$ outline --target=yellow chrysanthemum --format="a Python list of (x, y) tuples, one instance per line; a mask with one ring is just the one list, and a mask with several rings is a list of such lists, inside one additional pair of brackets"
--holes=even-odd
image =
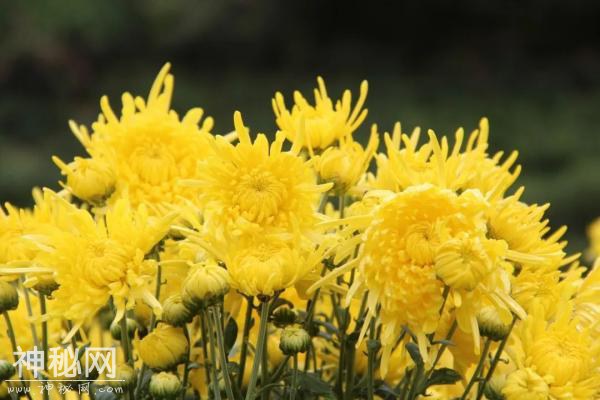
[(205, 238), (199, 233), (190, 230), (186, 232), (189, 241), (194, 242), (210, 251), (214, 257), (224, 262), (230, 277), (232, 287), (244, 294), (250, 296), (271, 296), (276, 292), (293, 286), (298, 283), (317, 267), (328, 252), (332, 249), (335, 239), (319, 235), (315, 236), (319, 241), (314, 241), (298, 234), (290, 236), (266, 232), (261, 235), (245, 235), (225, 243), (217, 241), (210, 242), (211, 238)]
[(600, 338), (600, 258), (597, 259), (588, 275), (583, 280), (575, 295), (574, 300), (575, 309), (574, 310), (575, 317), (580, 323), (581, 327), (588, 328), (594, 332), (596, 338)]
[(367, 147), (363, 148), (359, 143), (354, 141), (352, 136), (346, 136), (340, 139), (339, 146), (327, 148), (322, 154), (316, 156), (312, 159), (314, 167), (322, 182), (330, 182), (334, 184), (333, 189), (340, 194), (346, 193), (355, 185), (364, 174), (368, 168), (372, 157), (378, 146), (379, 140), (376, 126), (373, 126)]
[(463, 147), (465, 136), (462, 128), (456, 132), (454, 145), (451, 149), (446, 136), (439, 139), (433, 131), (428, 131), (429, 141), (420, 145), (421, 129), (415, 129), (410, 136), (401, 132), (401, 125), (397, 122), (391, 135), (385, 133), (384, 138), (388, 153), (376, 155), (378, 173), (369, 180), (371, 188), (398, 191), (411, 186), (427, 183), (454, 190), (478, 189), (489, 199), (496, 199), (502, 196), (520, 174), (520, 166), (513, 168), (516, 157), (516, 152), (501, 162), (503, 153), (498, 153), (491, 158), (487, 155), (489, 126), (487, 119), (483, 118), (478, 129), (470, 135), (464, 148)]
[(588, 227), (587, 230), (587, 234), (589, 242), (589, 246), (587, 250), (587, 255), (589, 259), (594, 259), (600, 256), (600, 218), (596, 218)]
[(93, 161), (78, 159), (72, 164), (66, 164), (57, 159), (55, 161), (67, 177), (66, 187), (75, 195), (86, 200), (107, 192), (110, 176), (115, 176), (114, 190), (108, 199), (109, 206), (124, 197), (128, 197), (134, 207), (143, 203), (153, 211), (162, 211), (166, 206), (183, 204), (185, 200), (195, 201), (194, 190), (180, 185), (178, 180), (195, 178), (197, 173), (196, 163), (210, 154), (212, 137), (209, 132), (213, 125), (213, 118), (207, 118), (199, 125), (204, 111), (200, 108), (192, 108), (181, 118), (170, 108), (174, 79), (169, 72), (170, 64), (166, 64), (159, 73), (151, 89), (147, 100), (125, 93), (122, 97), (122, 114), (120, 118), (111, 109), (107, 97), (103, 97), (100, 102), (102, 113), (89, 134), (85, 127), (70, 123), (71, 129), (94, 161), (94, 168), (90, 169), (89, 164)]
[(215, 154), (200, 162), (197, 179), (185, 183), (199, 189), (199, 203), (203, 211), (207, 229), (212, 230), (217, 238), (226, 234), (239, 234), (245, 231), (261, 228), (275, 228), (289, 231), (313, 226), (316, 220), (315, 205), (320, 193), (329, 189), (331, 184), (317, 185), (312, 171), (305, 161), (298, 156), (299, 147), (295, 146), (291, 151), (282, 151), (284, 137), (280, 133), (270, 146), (265, 135), (259, 134), (254, 142), (251, 141), (248, 128), (243, 125), (241, 114), (237, 111), (234, 116), (235, 129), (240, 143), (233, 145), (223, 138), (216, 138)]
[(148, 289), (153, 281), (156, 270), (156, 261), (144, 257), (166, 234), (173, 219), (172, 215), (160, 218), (149, 216), (146, 207), (133, 208), (124, 200), (119, 201), (107, 212), (105, 217), (96, 220), (86, 211), (75, 207), (49, 191), (55, 200), (54, 211), (59, 221), (61, 229), (39, 239), (42, 245), (47, 246), (47, 251), (39, 258), (38, 262), (53, 271), (56, 281), (60, 286), (53, 294), (53, 312), (80, 325), (91, 318), (111, 297), (117, 310), (116, 320), (120, 320), (126, 308), (133, 308), (137, 299), (143, 300), (156, 309), (161, 307)]
[(361, 110), (366, 99), (368, 88), (367, 81), (362, 81), (360, 89), (360, 95), (353, 109), (351, 103), (353, 99), (349, 90), (344, 91), (342, 98), (335, 103), (329, 98), (323, 78), (317, 77), (319, 88), (314, 90), (315, 100), (315, 105), (310, 105), (300, 92), (294, 92), (294, 105), (291, 110), (287, 109), (282, 93), (277, 92), (272, 102), (277, 124), (286, 137), (296, 145), (316, 149), (325, 149), (336, 141), (351, 135), (366, 118), (367, 110)]
[(524, 188), (519, 188), (516, 193), (493, 204), (490, 209), (488, 226), (491, 237), (504, 240), (508, 245), (512, 255), (521, 267), (534, 269), (545, 268), (551, 271), (568, 264), (579, 256), (566, 257), (564, 250), (567, 243), (560, 240), (566, 231), (566, 227), (562, 227), (554, 232), (550, 232), (549, 221), (543, 217), (549, 206), (548, 204), (541, 206), (535, 205), (528, 205), (520, 201)]
[[(523, 310), (511, 299), (508, 274), (502, 263), (505, 256), (506, 243), (486, 238), (486, 212), (488, 204), (478, 191), (468, 190), (459, 195), (450, 190), (425, 184), (411, 187), (400, 193), (391, 195), (370, 215), (351, 218), (350, 230), (358, 229), (363, 222), (368, 224), (364, 234), (358, 258), (339, 268), (316, 284), (321, 285), (358, 264), (359, 275), (350, 291), (350, 297), (362, 288), (368, 291), (367, 305), (370, 319), (380, 304), (379, 320), (382, 325), (381, 341), (383, 346), (382, 373), (386, 373), (386, 362), (404, 324), (417, 336), (422, 354), (427, 357), (427, 334), (434, 332), (439, 324), (444, 285), (448, 286), (450, 303), (455, 309), (455, 316), (460, 329), (473, 335), (476, 349), (480, 343), (476, 317), (478, 310), (484, 299), (490, 299), (509, 323), (512, 310), (522, 316)], [(335, 258), (342, 259), (349, 252), (342, 245)], [(344, 246), (352, 249), (358, 242), (353, 238)]]
[(533, 307), (526, 320), (517, 326), (512, 336), (513, 341), (508, 351), (515, 363), (516, 370), (508, 375), (506, 385), (503, 390), (508, 400), (527, 398), (523, 396), (529, 391), (546, 397), (533, 397), (531, 398), (589, 400), (595, 399), (600, 392), (600, 346), (590, 333), (589, 329), (580, 329), (576, 320), (572, 318), (572, 306), (565, 301), (559, 305), (555, 318), (551, 319), (542, 307)]

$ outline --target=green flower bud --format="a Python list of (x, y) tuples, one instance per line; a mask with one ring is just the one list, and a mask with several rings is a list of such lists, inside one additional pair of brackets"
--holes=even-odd
[(501, 341), (509, 334), (510, 325), (503, 323), (496, 309), (488, 306), (479, 311), (477, 318), (480, 334), (481, 336), (486, 337), (494, 341)]
[(209, 305), (213, 302), (218, 301), (228, 292), (230, 287), (229, 282), (230, 278), (227, 270), (221, 267), (216, 262), (210, 262), (194, 266), (184, 281), (182, 293), (182, 302), (191, 310), (197, 310), (204, 306)]
[(505, 400), (505, 396), (502, 394), (502, 390), (505, 385), (506, 381), (506, 376), (500, 376), (494, 375), (486, 384), (484, 388), (484, 393), (485, 397), (489, 400)]
[(18, 307), (19, 301), (19, 296), (17, 291), (15, 287), (11, 283), (4, 281), (0, 281), (0, 313), (7, 311), (14, 310)]
[(295, 311), (286, 306), (283, 306), (278, 308), (273, 312), (272, 317), (272, 322), (276, 327), (283, 328), (289, 325), (293, 325), (296, 321), (297, 316)]
[(124, 362), (123, 364), (116, 365), (115, 376), (114, 380), (109, 381), (108, 385), (114, 388), (120, 387), (123, 388), (130, 388), (135, 387), (136, 383), (136, 374), (134, 369)]
[(12, 363), (9, 362), (5, 360), (0, 360), (0, 382), (4, 381), (8, 379), (15, 374), (16, 370)]
[(170, 400), (176, 398), (181, 393), (182, 385), (177, 375), (169, 372), (160, 372), (160, 373), (152, 375), (149, 386), (149, 392), (155, 400)]
[[(121, 328), (120, 321), (113, 321), (110, 327), (110, 331), (113, 339), (117, 340), (121, 340)], [(131, 339), (134, 335), (137, 328), (137, 322), (133, 319), (127, 317), (126, 323), (128, 334)]]
[(289, 326), (282, 330), (279, 346), (282, 352), (286, 355), (292, 355), (298, 353), (302, 353), (306, 352), (309, 347), (311, 340), (310, 336), (304, 329), (296, 327), (291, 327)]
[(162, 319), (170, 325), (178, 327), (183, 326), (187, 323), (191, 322), (195, 314), (189, 309), (186, 306), (183, 302), (181, 295), (173, 295), (168, 298), (164, 301)]
[(53, 275), (44, 275), (36, 277), (37, 283), (34, 284), (33, 287), (36, 290), (41, 294), (45, 296), (51, 296), (54, 291), (58, 289), (59, 285), (54, 279)]

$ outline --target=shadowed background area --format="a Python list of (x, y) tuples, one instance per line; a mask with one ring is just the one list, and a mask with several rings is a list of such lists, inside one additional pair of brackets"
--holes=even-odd
[(450, 135), (461, 125), (470, 133), (482, 115), (490, 118), (492, 151), (518, 149), (523, 170), (519, 183), (526, 186), (526, 201), (553, 204), (548, 214), (554, 228), (567, 223), (571, 252), (585, 248), (585, 226), (600, 213), (600, 42), (600, 2), (536, 0), (524, 5), (517, 1), (407, 2), (333, 2), (153, 0), (47, 1), (26, 0), (0, 3), (0, 200), (29, 206), (31, 186), (58, 187), (59, 172), (49, 160), (52, 153), (67, 159), (84, 152), (68, 129), (69, 118), (88, 125), (98, 116), (100, 95), (108, 94), (115, 109), (120, 109), (120, 94), (125, 91), (146, 96), (156, 73), (166, 61), (172, 61), (176, 82), (173, 108), (181, 113), (193, 106), (200, 106), (216, 119), (215, 133), (231, 131), (233, 110), (240, 109), (252, 131), (275, 132), (270, 100), (275, 90), (281, 90), (289, 101), (295, 88), (309, 96), (317, 75), (324, 75), (331, 97), (338, 97), (344, 87), (352, 89), (356, 97), (361, 79), (369, 79), (368, 117), (355, 136), (364, 139), (371, 123), (377, 122), (381, 131), (388, 130), (400, 119), (406, 132), (417, 125)]

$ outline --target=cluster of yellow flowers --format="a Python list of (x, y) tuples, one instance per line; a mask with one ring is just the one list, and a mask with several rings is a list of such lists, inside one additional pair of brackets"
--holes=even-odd
[[(516, 154), (488, 153), (488, 121), (484, 118), (469, 136), (460, 128), (452, 139), (428, 131), (423, 139), (419, 127), (406, 135), (398, 122), (390, 133), (382, 133), (373, 124), (366, 147), (352, 137), (366, 119), (367, 82), (362, 82), (356, 103), (348, 89), (337, 102), (331, 99), (320, 77), (313, 104), (296, 91), (290, 109), (279, 92), (272, 101), (278, 131), (273, 135), (251, 134), (238, 111), (233, 116), (234, 131), (221, 135), (212, 132), (213, 120), (197, 107), (180, 118), (171, 108), (174, 79), (167, 64), (159, 73), (146, 100), (125, 92), (119, 117), (103, 96), (100, 114), (90, 130), (71, 121), (70, 127), (89, 155), (68, 162), (52, 158), (64, 176), (61, 190), (34, 189), (32, 209), (20, 209), (8, 204), (0, 211), (0, 311), (3, 315), (0, 338), (0, 397), (81, 398), (77, 391), (44, 390), (43, 382), (55, 377), (45, 361), (40, 374), (16, 376), (17, 352), (61, 346), (76, 351), (91, 347), (117, 347), (116, 380), (105, 373), (71, 378), (90, 382), (92, 400), (108, 386), (125, 399), (189, 399), (322, 398), (355, 399), (526, 399), (579, 400), (600, 398), (600, 261), (588, 268), (579, 264), (579, 255), (565, 254), (564, 227), (552, 231), (544, 214), (548, 206), (522, 202), (524, 188), (511, 189), (520, 172)], [(600, 223), (591, 228), (593, 257), (600, 253)]]

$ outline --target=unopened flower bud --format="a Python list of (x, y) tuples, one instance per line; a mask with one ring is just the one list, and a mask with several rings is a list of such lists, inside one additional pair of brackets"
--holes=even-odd
[(499, 375), (495, 375), (485, 384), (483, 392), (485, 396), (488, 400), (505, 400), (506, 397), (502, 394), (502, 390), (506, 383), (506, 376), (502, 375), (498, 376)]
[(306, 352), (310, 345), (311, 339), (308, 333), (304, 329), (296, 327), (291, 327), (289, 326), (282, 330), (279, 346), (282, 352), (286, 355), (292, 355), (298, 353), (302, 353)]
[(510, 327), (509, 325), (503, 323), (497, 311), (494, 307), (488, 306), (480, 310), (477, 316), (477, 320), (481, 337), (486, 337), (494, 341), (501, 341), (508, 335)]
[(170, 325), (175, 326), (182, 326), (192, 321), (194, 314), (191, 310), (187, 308), (182, 299), (182, 295), (173, 295), (168, 298), (164, 301), (163, 308), (162, 319)]
[(190, 309), (195, 310), (205, 305), (209, 305), (213, 301), (220, 298), (229, 291), (229, 275), (227, 271), (216, 264), (212, 262), (206, 264), (198, 265), (191, 270), (183, 285), (182, 298), (183, 303)]
[(32, 287), (41, 294), (45, 296), (51, 296), (53, 292), (59, 288), (59, 284), (57, 283), (52, 275), (43, 275), (35, 277), (37, 282)]
[(292, 309), (286, 306), (283, 306), (278, 308), (273, 312), (272, 317), (272, 321), (275, 326), (279, 328), (283, 328), (289, 325), (293, 325), (296, 321), (296, 312)]
[(149, 392), (154, 399), (161, 400), (168, 400), (176, 398), (182, 392), (182, 385), (177, 375), (169, 372), (160, 372), (160, 373), (152, 375), (149, 386)]
[(119, 387), (126, 388), (130, 388), (135, 386), (137, 380), (135, 371), (132, 367), (127, 364), (123, 363), (116, 366), (115, 373), (115, 378), (107, 382), (113, 388)]
[(18, 293), (16, 289), (13, 285), (9, 283), (4, 281), (0, 281), (0, 313), (7, 311), (14, 310), (18, 307), (19, 301), (19, 297)]
[(177, 328), (166, 324), (159, 324), (156, 328), (140, 341), (138, 350), (141, 358), (150, 368), (157, 370), (168, 370), (184, 361), (186, 359), (188, 351), (188, 342), (181, 328)]
[(72, 163), (66, 164), (56, 157), (52, 159), (59, 167), (62, 173), (67, 176), (66, 185), (75, 196), (82, 200), (94, 203), (100, 203), (114, 191), (116, 179), (114, 173), (109, 164), (93, 158), (84, 158), (76, 157)]
[[(110, 331), (112, 336), (114, 340), (121, 340), (121, 325), (120, 321), (113, 321), (110, 327)], [(137, 322), (133, 319), (127, 317), (126, 324), (129, 338), (133, 338), (137, 327)]]
[(9, 362), (5, 360), (0, 360), (0, 382), (4, 381), (8, 379), (15, 374), (16, 370), (12, 363)]

